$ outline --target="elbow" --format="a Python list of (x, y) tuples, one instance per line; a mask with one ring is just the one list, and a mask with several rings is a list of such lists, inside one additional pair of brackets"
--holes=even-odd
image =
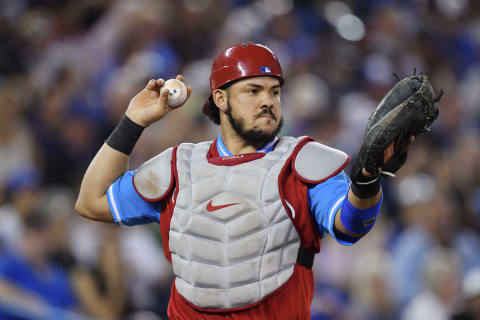
[(95, 220), (95, 216), (93, 208), (89, 204), (89, 203), (80, 197), (79, 197), (76, 202), (75, 207), (76, 212), (81, 216), (88, 219)]
[(75, 210), (80, 216), (88, 218), (89, 216), (88, 211), (85, 204), (81, 199), (79, 196), (75, 204)]
[(93, 201), (85, 198), (80, 195), (77, 200), (75, 205), (75, 209), (78, 214), (83, 217), (91, 220), (107, 222), (114, 222), (109, 210), (108, 203), (106, 197), (102, 198), (97, 201)]

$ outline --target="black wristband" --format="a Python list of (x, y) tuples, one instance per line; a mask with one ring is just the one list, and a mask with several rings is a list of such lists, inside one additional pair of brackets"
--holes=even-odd
[(380, 189), (380, 176), (367, 177), (362, 174), (363, 168), (364, 166), (356, 159), (351, 169), (350, 174), (350, 178), (352, 182), (351, 185), (351, 189), (355, 196), (359, 198), (364, 199), (370, 198), (376, 195)]
[(106, 141), (106, 144), (112, 148), (127, 155), (130, 155), (137, 141), (145, 128), (137, 124), (130, 119), (125, 115), (124, 115), (121, 120), (117, 126), (110, 135)]
[(365, 199), (373, 197), (379, 192), (380, 188), (380, 183), (379, 179), (369, 184), (358, 184), (352, 181), (351, 185), (351, 189), (354, 195), (361, 199)]

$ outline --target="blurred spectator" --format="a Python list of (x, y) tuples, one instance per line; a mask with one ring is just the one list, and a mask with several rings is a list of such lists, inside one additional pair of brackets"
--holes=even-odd
[(78, 305), (67, 274), (65, 270), (59, 266), (52, 263), (48, 260), (49, 252), (48, 234), (49, 221), (47, 215), (42, 212), (35, 212), (29, 214), (25, 219), (25, 232), (22, 238), (19, 250), (4, 252), (1, 257), (0, 262), (0, 291), (7, 296), (26, 298), (27, 303), (44, 304), (52, 307), (74, 309)]
[(77, 268), (78, 262), (72, 251), (71, 244), (72, 233), (75, 228), (74, 211), (72, 208), (73, 202), (73, 194), (69, 188), (57, 185), (52, 185), (43, 188), (37, 204), (38, 208), (47, 214), (49, 221), (48, 236), (49, 250), (49, 259), (53, 262), (61, 266), (69, 272)]
[(34, 168), (21, 168), (23, 169), (11, 172), (6, 188), (9, 201), (0, 208), (0, 243), (11, 249), (15, 250), (20, 245), (22, 241), (24, 229), (24, 221), (33, 211), (38, 204), (40, 189), (40, 178), (38, 170)]
[(169, 263), (164, 256), (161, 247), (160, 239), (155, 237), (151, 230), (146, 227), (135, 228), (136, 230), (122, 228), (117, 234), (117, 240), (121, 258), (124, 263), (128, 279), (129, 300), (131, 305), (131, 312), (146, 310), (152, 311), (166, 318), (167, 305), (170, 295), (170, 287), (173, 276), (173, 272)]
[(25, 167), (33, 166), (34, 162), (34, 146), (31, 131), (22, 115), (22, 102), (24, 97), (17, 86), (21, 86), (24, 79), (16, 78), (12, 78), (0, 85), (0, 153), (1, 157), (0, 166), (0, 205), (2, 202), (2, 186), (4, 187), (10, 175), (14, 172)]
[(401, 320), (419, 320), (428, 319), (445, 320), (449, 319), (453, 312), (455, 305), (458, 301), (460, 285), (461, 270), (458, 257), (454, 251), (438, 247), (430, 251), (425, 258), (425, 263), (423, 267), (422, 278), (425, 285), (423, 291), (414, 297), (412, 301), (407, 306), (401, 316)]
[(375, 248), (375, 246), (371, 246), (371, 251), (357, 258), (362, 262), (357, 264), (352, 281), (353, 285), (351, 291), (357, 305), (356, 312), (362, 314), (361, 318), (372, 320), (378, 320), (393, 319), (397, 318), (397, 306), (392, 291), (391, 284), (389, 280), (393, 262), (386, 252), (382, 251), (381, 248)]
[(452, 320), (473, 320), (480, 319), (480, 268), (476, 268), (468, 272), (463, 279), (462, 284), (462, 290), (461, 294), (462, 298), (461, 311), (456, 313), (452, 318)]
[(423, 291), (422, 272), (427, 254), (434, 248), (440, 246), (454, 250), (459, 257), (461, 265), (460, 272), (467, 271), (472, 268), (480, 265), (480, 253), (477, 249), (480, 245), (480, 237), (470, 230), (458, 224), (456, 220), (457, 210), (453, 207), (450, 196), (438, 189), (433, 179), (428, 174), (417, 174), (403, 179), (399, 185), (399, 198), (405, 207), (404, 215), (409, 224), (393, 241), (392, 250), (392, 257), (394, 261), (392, 272), (392, 280), (395, 294), (400, 306), (407, 304), (414, 297)]
[(100, 319), (109, 320), (119, 319), (125, 315), (125, 311), (127, 307), (126, 294), (126, 282), (124, 264), (120, 259), (119, 249), (116, 238), (117, 232), (111, 228), (104, 228), (104, 235), (103, 246), (101, 249), (98, 265), (90, 269), (80, 268), (72, 271), (73, 284), (79, 300), (88, 314)]
[(75, 228), (73, 206), (74, 199), (71, 191), (65, 187), (57, 186), (51, 186), (44, 189), (38, 205), (48, 215), (49, 223), (48, 233), (49, 253), (48, 257), (50, 261), (60, 266), (67, 272), (72, 283), (72, 287), (78, 299), (79, 309), (84, 310), (86, 314), (107, 320), (112, 319), (120, 319), (127, 307), (126, 298), (126, 282), (124, 276), (123, 263), (120, 258), (117, 246), (116, 231), (109, 226), (105, 226), (101, 241), (102, 248), (98, 254), (98, 263), (93, 265), (89, 268), (85, 265), (79, 265), (71, 247), (72, 240), (71, 231)]

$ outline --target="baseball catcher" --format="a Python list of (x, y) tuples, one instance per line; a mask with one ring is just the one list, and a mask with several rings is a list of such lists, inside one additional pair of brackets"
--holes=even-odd
[[(131, 101), (123, 118), (92, 161), (84, 176), (76, 206), (77, 211), (86, 218), (130, 226), (147, 223), (159, 223), (165, 257), (171, 262), (175, 276), (172, 286), (168, 312), (169, 319), (310, 319), (310, 309), (314, 292), (313, 265), (314, 255), (320, 251), (322, 238), (327, 234), (343, 245), (353, 245), (374, 226), (382, 201), (382, 193), (379, 180), (382, 175), (392, 175), (405, 163), (408, 146), (414, 137), (428, 131), (439, 112), (435, 105), (441, 95), (436, 96), (426, 76), (414, 76), (400, 81), (386, 96), (370, 119), (361, 148), (349, 178), (344, 170), (351, 158), (345, 153), (317, 142), (309, 137), (278, 137), (282, 124), (281, 90), (285, 80), (277, 56), (266, 46), (253, 43), (242, 43), (226, 49), (213, 62), (210, 78), (210, 93), (202, 110), (219, 128), (219, 134), (214, 140), (197, 143), (181, 143), (164, 151), (134, 170), (127, 170), (128, 158), (144, 129), (181, 106), (169, 106), (163, 79), (152, 79)], [(183, 81), (183, 76), (179, 75), (176, 80)], [(187, 87), (189, 97), (193, 88)]]

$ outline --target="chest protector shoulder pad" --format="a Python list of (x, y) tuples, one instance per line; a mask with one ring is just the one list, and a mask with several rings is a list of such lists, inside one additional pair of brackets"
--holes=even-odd
[(345, 153), (337, 149), (332, 148), (317, 142), (312, 141), (307, 143), (299, 150), (293, 163), (293, 169), (295, 173), (303, 182), (312, 184), (315, 183), (320, 183), (337, 174), (346, 167), (350, 160), (350, 157)]
[(173, 148), (171, 147), (143, 164), (138, 168), (133, 178), (133, 183), (136, 190), (141, 197), (148, 201), (156, 201), (161, 200), (170, 192), (173, 185), (172, 165), (171, 165), (173, 150)]

